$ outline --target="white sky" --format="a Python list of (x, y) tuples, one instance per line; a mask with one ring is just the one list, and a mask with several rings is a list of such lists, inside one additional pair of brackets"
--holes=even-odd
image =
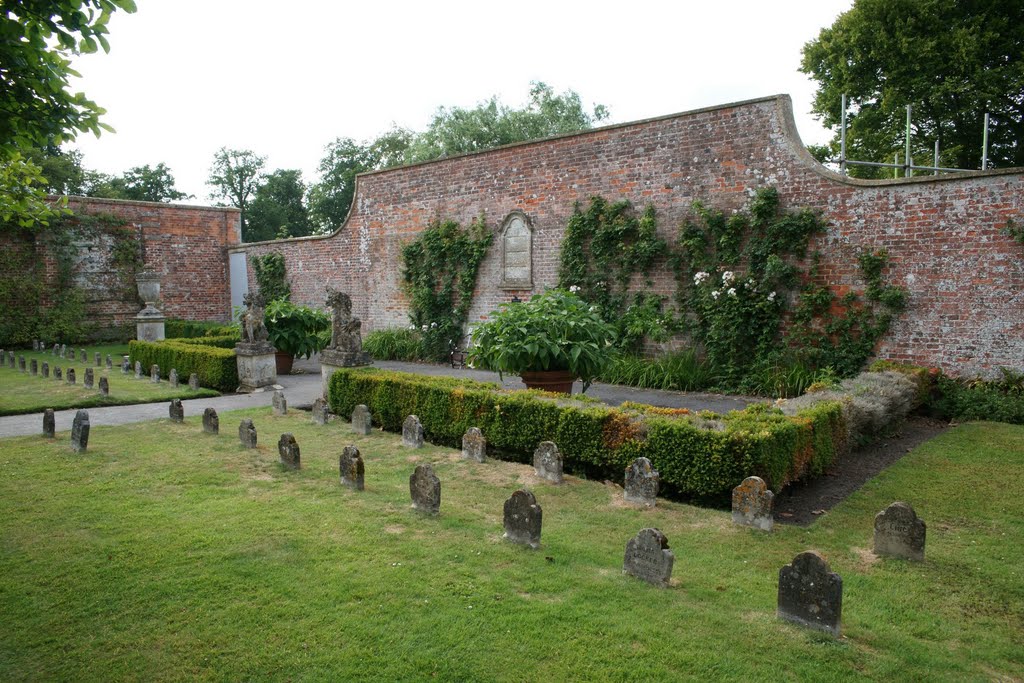
[(495, 94), (508, 106), (523, 106), (532, 80), (578, 92), (586, 105), (605, 104), (614, 124), (779, 93), (791, 94), (798, 128), (804, 143), (820, 143), (830, 137), (808, 113), (815, 85), (798, 70), (802, 46), (853, 4), (853, 0), (676, 0), (672, 2), (569, 2), (525, 0), (504, 3), (438, 0), (434, 2), (294, 0), (139, 0), (136, 14), (115, 13), (110, 24), (111, 53), (80, 56), (73, 65), (84, 76), (71, 84), (109, 111), (104, 120), (118, 131), (98, 138), (82, 134), (76, 143), (88, 168), (118, 175), (131, 167), (164, 162), (172, 170), (178, 189), (196, 196), (192, 203), (209, 203), (206, 182), (213, 155), (221, 146), (251, 150), (267, 157), (267, 169), (300, 168), (307, 183), (313, 182), (325, 146), (337, 137), (371, 139), (394, 124), (416, 130), (424, 129), (438, 106), (471, 107)]

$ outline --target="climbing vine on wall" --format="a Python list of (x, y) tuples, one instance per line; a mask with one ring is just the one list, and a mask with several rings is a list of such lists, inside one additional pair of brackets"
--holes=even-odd
[(265, 254), (251, 257), (251, 263), (259, 291), (266, 302), (282, 299), (290, 300), (291, 292), (287, 277), (285, 257), (279, 252), (273, 251)]
[(481, 215), (465, 230), (456, 222), (435, 220), (413, 241), (402, 247), (403, 272), (403, 287), (411, 302), (410, 319), (411, 327), (420, 332), (423, 357), (437, 361), (447, 360), (451, 345), (459, 343), (463, 336), (479, 268), (493, 239)]

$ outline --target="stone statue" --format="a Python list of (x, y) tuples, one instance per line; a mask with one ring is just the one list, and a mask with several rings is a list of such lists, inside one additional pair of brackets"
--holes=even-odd
[(243, 296), (243, 302), (246, 308), (241, 317), (244, 341), (251, 344), (268, 341), (268, 332), (264, 324), (264, 302), (261, 295), (248, 293)]
[(362, 350), (361, 333), (361, 322), (359, 318), (351, 315), (352, 306), (350, 297), (346, 294), (328, 287), (326, 304), (332, 311), (332, 335), (330, 348), (339, 351), (359, 354)]

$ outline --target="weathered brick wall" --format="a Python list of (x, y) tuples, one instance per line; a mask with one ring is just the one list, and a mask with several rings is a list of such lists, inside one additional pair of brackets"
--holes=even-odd
[[(612, 200), (627, 198), (637, 207), (654, 204), (660, 231), (671, 240), (696, 198), (723, 210), (742, 208), (758, 186), (777, 186), (784, 208), (811, 207), (820, 210), (832, 226), (816, 246), (824, 253), (824, 271), (830, 282), (842, 288), (859, 283), (856, 255), (861, 249), (889, 248), (892, 264), (886, 277), (910, 289), (910, 307), (880, 346), (879, 356), (939, 367), (958, 374), (991, 374), (1000, 365), (1024, 370), (1024, 248), (1001, 233), (1009, 218), (1024, 219), (1024, 177), (1020, 170), (892, 181), (857, 181), (829, 172), (811, 159), (795, 133), (789, 97), (780, 96), (696, 111), (360, 176), (355, 202), (346, 224), (335, 235), (241, 246), (251, 255), (277, 249), (285, 255), (295, 300), (322, 308), (327, 284), (350, 293), (365, 331), (408, 324), (407, 301), (400, 290), (400, 248), (436, 217), (467, 223), (482, 213), (494, 231), (511, 211), (523, 211), (533, 224), (533, 292), (556, 284), (560, 241), (574, 203), (598, 194)], [(500, 289), (501, 252), (497, 239), (482, 267), (470, 320), (476, 321), (514, 295), (524, 298), (532, 292)], [(675, 292), (671, 273), (664, 267), (654, 280), (654, 290), (667, 296)]]

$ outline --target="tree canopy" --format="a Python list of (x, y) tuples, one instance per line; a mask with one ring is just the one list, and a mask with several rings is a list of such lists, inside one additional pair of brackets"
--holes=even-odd
[(246, 215), (249, 208), (250, 199), (254, 194), (264, 175), (265, 158), (257, 155), (249, 150), (235, 150), (222, 147), (215, 155), (207, 182), (214, 190), (209, 196), (214, 199), (226, 199), (230, 204), (241, 211), (241, 225), (243, 237), (246, 233)]
[(263, 181), (256, 189), (249, 208), (243, 240), (247, 242), (269, 240), (280, 238), (305, 236), (312, 232), (304, 199), (306, 189), (299, 170), (291, 170), (279, 169), (265, 176)]
[[(995, 167), (1024, 166), (1024, 4), (1019, 0), (951, 1), (947, 0), (856, 0), (853, 7), (804, 46), (801, 70), (819, 83), (812, 108), (827, 126), (839, 131), (842, 93), (849, 98), (847, 146), (849, 158), (890, 163), (895, 153), (903, 154), (907, 104), (913, 107), (912, 151), (918, 164), (930, 164), (936, 139), (941, 146), (941, 165), (970, 169), (981, 167), (984, 113), (990, 113), (989, 165)], [(838, 156), (839, 132), (824, 153)], [(860, 168), (858, 175), (871, 175), (872, 170)]]

